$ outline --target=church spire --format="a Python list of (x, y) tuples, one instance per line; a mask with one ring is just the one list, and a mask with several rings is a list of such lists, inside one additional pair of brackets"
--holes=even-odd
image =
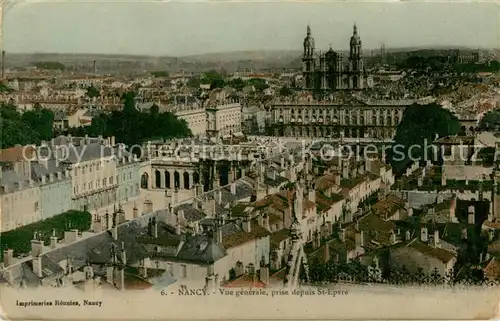
[(353, 28), (353, 35), (357, 35), (357, 28), (356, 23), (354, 23)]
[(311, 34), (311, 29), (309, 23), (307, 26), (307, 36), (310, 36)]

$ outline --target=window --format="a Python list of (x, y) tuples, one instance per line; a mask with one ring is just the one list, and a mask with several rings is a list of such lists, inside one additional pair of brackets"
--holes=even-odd
[(181, 268), (180, 275), (181, 278), (186, 278), (187, 276), (187, 266), (183, 264), (181, 264), (180, 267)]
[(89, 172), (92, 172), (92, 169), (93, 165), (90, 165), (89, 168)]
[(39, 206), (38, 202), (35, 202), (34, 205), (34, 211), (38, 211), (39, 210)]
[(104, 187), (106, 186), (106, 178), (103, 178), (102, 181), (103, 188)]
[(109, 177), (109, 183), (110, 185), (113, 184), (113, 176)]

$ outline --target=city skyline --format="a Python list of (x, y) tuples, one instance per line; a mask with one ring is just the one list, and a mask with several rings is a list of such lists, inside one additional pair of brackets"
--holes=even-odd
[(12, 53), (64, 53), (166, 56), (183, 56), (242, 51), (302, 50), (302, 41), (306, 31), (306, 25), (310, 23), (317, 50), (326, 50), (330, 45), (337, 50), (346, 50), (353, 26), (356, 22), (363, 44), (363, 49), (378, 49), (383, 43), (388, 48), (425, 47), (462, 47), (492, 49), (500, 47), (500, 31), (499, 6), (491, 2), (475, 3), (313, 3), (206, 3), (152, 2), (148, 3), (126, 2), (96, 2), (90, 3), (44, 2), (32, 2), (16, 3), (4, 16), (4, 38), (3, 49)]

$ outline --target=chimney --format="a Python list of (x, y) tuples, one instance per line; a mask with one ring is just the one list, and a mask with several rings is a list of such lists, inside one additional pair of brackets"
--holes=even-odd
[(179, 221), (181, 222), (185, 222), (184, 210), (180, 209), (179, 209), (177, 213)]
[(50, 238), (50, 247), (51, 249), (55, 249), (57, 246), (57, 242), (58, 240), (55, 234), (55, 229), (53, 229), (53, 233), (51, 237)]
[(242, 229), (246, 232), (248, 233), (251, 232), (251, 221), (249, 216), (248, 215), (242, 223)]
[(232, 182), (234, 183), (231, 183), (230, 187), (230, 191), (232, 195), (236, 195), (236, 183)]
[(269, 268), (267, 266), (264, 266), (260, 267), (260, 281), (267, 285), (268, 283), (269, 285)]
[(112, 228), (112, 236), (114, 240), (118, 240), (118, 229), (117, 225), (114, 225)]
[(31, 256), (36, 257), (41, 255), (43, 251), (43, 241), (39, 239), (35, 236), (33, 240), (31, 240), (31, 253), (30, 251)]
[(421, 241), (425, 243), (428, 242), (428, 229), (426, 227), (422, 227), (421, 230), (421, 238), (420, 236)]
[(12, 249), (8, 249), (3, 251), (4, 266), (7, 267), (13, 264), (13, 251)]
[(40, 256), (36, 256), (35, 258), (34, 256), (32, 261), (33, 267), (33, 272), (37, 277), (41, 278), (43, 277), (42, 268), (42, 257)]
[(69, 231), (65, 231), (64, 234), (65, 244), (69, 244), (73, 242), (77, 241), (78, 237), (78, 229), (72, 229)]
[(178, 220), (175, 227), (176, 229), (175, 231), (177, 235), (180, 235), (181, 233), (181, 226), (179, 222)]
[(434, 232), (433, 243), (433, 247), (437, 248), (438, 247), (440, 246), (440, 242), (439, 231), (436, 229)]
[(340, 186), (341, 182), (341, 178), (340, 175), (336, 174), (334, 177), (335, 181), (335, 185), (338, 186)]
[(222, 230), (220, 228), (215, 231), (215, 241), (218, 243), (222, 243), (223, 238), (222, 234)]
[(1, 75), (2, 79), (5, 79), (5, 60), (6, 52), (4, 51), (2, 51), (2, 58), (1, 65), (2, 63)]
[(152, 222), (152, 237), (157, 238), (158, 238), (158, 223), (155, 217), (153, 217)]
[(86, 265), (83, 272), (84, 272), (86, 280), (90, 280), (93, 279), (94, 275), (94, 273), (93, 269), (91, 265)]
[(468, 224), (470, 224), (474, 225), (475, 223), (475, 209), (473, 205), (470, 205), (468, 209)]
[(93, 63), (93, 75), (95, 76), (97, 73), (96, 60), (94, 60)]
[(114, 285), (114, 267), (112, 266), (107, 266), (106, 269), (106, 280), (109, 284)]
[(144, 278), (145, 278), (149, 277), (147, 275), (147, 267), (143, 261), (141, 261), (141, 263), (139, 267), (139, 271), (140, 275)]
[(282, 169), (285, 169), (286, 168), (285, 163), (285, 158), (283, 154), (280, 158), (280, 163), (282, 164), (280, 164)]
[(327, 241), (324, 246), (324, 263), (326, 263), (330, 260), (329, 245)]
[(242, 262), (238, 261), (235, 266), (235, 271), (236, 277), (238, 277), (244, 274), (245, 273), (244, 270), (244, 266)]
[(115, 146), (115, 136), (111, 136), (110, 143), (111, 146)]
[(197, 197), (203, 194), (203, 184), (199, 183), (196, 186), (196, 195)]
[(443, 196), (439, 194), (436, 199), (436, 203), (439, 204), (443, 203)]
[(468, 237), (467, 228), (465, 227), (462, 228), (462, 234), (461, 232), (462, 236), (463, 237), (461, 238), (466, 240)]
[(364, 246), (364, 235), (363, 231), (358, 231), (355, 236), (356, 246), (362, 246), (360, 247)]
[(125, 246), (123, 240), (121, 243), (121, 260), (123, 265), (126, 265), (127, 261), (126, 256)]
[(263, 218), (264, 220), (264, 228), (269, 231), (271, 231), (270, 227), (269, 216), (270, 215), (265, 214)]
[(409, 230), (406, 230), (405, 233), (405, 240), (408, 241), (410, 240), (411, 236), (411, 234)]
[(138, 218), (139, 216), (139, 212), (137, 207), (134, 201), (133, 214), (133, 218)]
[(313, 189), (311, 188), (308, 192), (308, 197), (309, 201), (314, 202), (312, 203), (316, 204), (316, 193), (315, 189)]
[(390, 240), (391, 244), (396, 244), (397, 242), (397, 236), (394, 231), (391, 231)]
[(339, 238), (341, 242), (345, 242), (346, 233), (346, 229), (344, 228), (342, 229), (340, 229), (339, 234)]
[(222, 191), (220, 188), (217, 192), (217, 200), (219, 204), (222, 204)]

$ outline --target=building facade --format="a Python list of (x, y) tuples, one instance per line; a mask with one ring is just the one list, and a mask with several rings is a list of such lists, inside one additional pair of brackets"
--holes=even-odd
[(20, 176), (16, 172), (11, 170), (5, 171), (0, 170), (0, 201), (1, 229), (3, 233), (35, 222), (41, 220), (40, 191), (39, 185), (35, 183), (32, 179)]
[(242, 131), (242, 108), (240, 104), (235, 102), (230, 103), (218, 104), (214, 106), (207, 106), (206, 110), (207, 116), (207, 133), (214, 135), (228, 136), (243, 132)]
[(140, 192), (140, 163), (134, 159), (133, 155), (127, 155), (127, 157), (122, 157), (117, 160), (116, 172), (117, 174), (116, 180), (118, 185), (117, 190), (117, 202), (125, 202), (132, 198), (134, 198), (138, 196)]
[(389, 139), (393, 137), (406, 109), (412, 102), (406, 101), (365, 101), (350, 97), (329, 101), (301, 100), (293, 101), (277, 101), (270, 106), (272, 135), (280, 136), (307, 137), (333, 137)]
[(42, 161), (32, 162), (32, 178), (40, 185), (40, 190), (41, 220), (46, 219), (62, 213), (72, 209), (71, 192), (72, 188), (71, 181), (70, 172), (57, 164), (55, 160), (48, 161)]

